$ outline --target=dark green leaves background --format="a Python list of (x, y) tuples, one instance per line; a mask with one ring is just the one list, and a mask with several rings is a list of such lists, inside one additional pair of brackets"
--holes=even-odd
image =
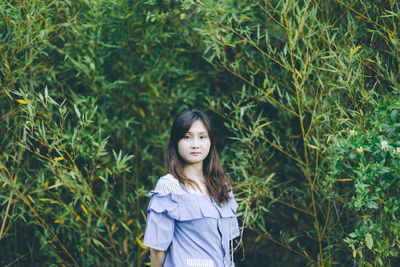
[(0, 177), (0, 264), (7, 266), (53, 265), (106, 266), (143, 266), (149, 262), (148, 251), (142, 244), (148, 198), (147, 193), (164, 172), (163, 158), (172, 122), (180, 110), (197, 108), (204, 110), (214, 123), (220, 155), (240, 206), (238, 212), (242, 233), (235, 245), (237, 266), (396, 266), (399, 262), (400, 238), (399, 227), (400, 98), (399, 94), (400, 38), (398, 31), (400, 9), (397, 1), (262, 1), (258, 0), (230, 1), (142, 1), (114, 0), (46, 1), (30, 0), (26, 1), (3, 1), (0, 5)]

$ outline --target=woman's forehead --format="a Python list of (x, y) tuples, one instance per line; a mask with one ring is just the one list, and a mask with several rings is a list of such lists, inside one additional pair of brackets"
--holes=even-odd
[(208, 133), (207, 127), (204, 124), (201, 120), (198, 120), (194, 121), (188, 131), (188, 133)]

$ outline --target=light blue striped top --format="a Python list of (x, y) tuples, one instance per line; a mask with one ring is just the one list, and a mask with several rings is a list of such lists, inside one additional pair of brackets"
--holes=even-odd
[(217, 205), (213, 198), (207, 195), (198, 194), (188, 187), (182, 188), (176, 178), (168, 174), (159, 179), (155, 189), (150, 192), (152, 198), (147, 209), (147, 225), (143, 242), (144, 245), (162, 251), (166, 251), (166, 259), (163, 267), (183, 267), (187, 266), (208, 267), (230, 267), (234, 266), (230, 256), (230, 241), (239, 235), (238, 222), (236, 218), (236, 212), (238, 205), (234, 199), (232, 191), (230, 193), (230, 200), (221, 207)]

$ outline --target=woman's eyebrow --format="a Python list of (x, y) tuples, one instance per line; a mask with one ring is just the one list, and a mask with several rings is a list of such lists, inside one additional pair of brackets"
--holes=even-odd
[[(201, 132), (197, 132), (199, 133), (203, 133), (208, 134), (208, 132), (207, 131), (203, 131)], [(187, 134), (193, 134), (193, 132), (189, 131), (188, 130)]]

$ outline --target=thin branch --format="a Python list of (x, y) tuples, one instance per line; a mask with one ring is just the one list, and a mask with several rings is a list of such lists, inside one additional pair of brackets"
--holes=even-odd
[(53, 237), (61, 248), (66, 253), (76, 266), (78, 266), (78, 264), (74, 258), (69, 252), (58, 237), (57, 236), (51, 229), (46, 222), (36, 211), (31, 205), (29, 200), (21, 193), (17, 190), (19, 189), (14, 189), (16, 190), (19, 197), (29, 208), (40, 222), (42, 223), (42, 226), (46, 226), (45, 227)]
[(273, 102), (279, 105), (294, 115), (298, 117), (300, 116), (294, 111), (288, 108), (283, 104), (278, 101), (274, 98), (269, 95), (272, 91), (274, 89), (271, 89), (267, 92), (266, 92), (260, 88), (250, 81), (245, 78), (241, 75), (229, 69), (228, 67), (224, 66), (225, 69), (237, 77), (241, 79), (264, 94), (265, 97), (272, 102)]
[[(307, 138), (304, 127), (304, 123), (302, 115), (302, 108), (300, 100), (300, 85), (298, 83), (295, 73), (291, 76), (293, 77), (293, 81), (295, 85), (296, 92), (299, 117), (302, 135), (304, 151), (305, 160), (307, 172), (307, 180), (309, 184), (311, 196), (311, 203), (313, 208), (313, 212), (318, 241), (320, 258), (320, 262), (321, 266), (325, 266), (324, 265), (322, 246), (322, 239), (319, 228), (319, 224), (316, 207), (314, 192), (314, 188), (313, 184), (311, 180), (311, 176), (308, 156), (307, 143), (306, 138)], [(293, 52), (293, 46), (290, 40), (290, 31), (287, 31), (289, 47), (290, 47), (290, 57), (293, 71), (295, 68)], [(304, 9), (305, 11), (308, 7), (309, 1)], [(285, 16), (285, 20), (287, 24), (286, 26), (289, 27), (287, 20)], [(319, 266), (319, 261), (318, 264)]]
[(317, 261), (313, 259), (309, 256), (294, 249), (273, 238), (270, 234), (262, 233), (255, 231), (255, 232), (264, 237), (268, 239), (274, 243), (294, 253), (311, 261), (315, 264), (317, 264)]
[(331, 207), (330, 202), (328, 206), (328, 210), (327, 212), (325, 224), (321, 235), (321, 239), (324, 235), (325, 231), (326, 231), (329, 219), (329, 218)]
[(276, 198), (270, 197), (267, 193), (260, 196), (265, 197), (271, 200), (279, 203), (286, 206), (294, 209), (309, 215), (314, 217), (314, 215), (313, 213), (309, 211), (298, 207), (294, 205), (289, 203)]
[(358, 12), (348, 5), (343, 2), (339, 0), (335, 0), (339, 3), (343, 5), (347, 8), (361, 17), (374, 24), (379, 27), (384, 28), (384, 26), (379, 24), (375, 22), (369, 18)]
[(251, 40), (243, 36), (239, 33), (233, 29), (231, 28), (230, 28), (234, 33), (247, 42), (248, 42), (254, 47), (267, 57), (269, 58), (281, 66), (288, 70), (292, 72), (294, 72), (294, 69), (291, 69), (283, 64), (273, 57), (264, 51), (256, 44)]
[[(306, 164), (302, 161), (301, 160), (296, 158), (293, 156), (288, 152), (282, 149), (282, 148), (275, 144), (265, 137), (258, 137), (260, 138), (282, 153), (286, 155), (294, 160), (300, 164), (304, 166), (306, 166)], [(216, 110), (212, 108), (211, 110), (213, 111), (220, 116), (229, 121), (234, 123), (238, 126), (248, 131), (248, 132), (252, 132), (251, 131), (248, 127), (237, 122), (232, 120), (233, 119), (229, 118)]]
[[(270, 13), (266, 8), (262, 7), (258, 1), (252, 0), (262, 9), (263, 9), (264, 12), (268, 14), (267, 15), (282, 27), (286, 30), (287, 30), (287, 28), (273, 17)], [(265, 3), (265, 0), (264, 1)]]
[(3, 267), (8, 267), (13, 265), (18, 261), (29, 254), (29, 252), (27, 252), (27, 253), (19, 257), (6, 265)]
[[(11, 191), (8, 201), (4, 217), (4, 219), (3, 219), (0, 231), (0, 240), (2, 239), (3, 233), (5, 226), (9, 211), (12, 201), (13, 193), (13, 191)], [(15, 184), (16, 182), (17, 176), (15, 176), (14, 179), (13, 183)]]

